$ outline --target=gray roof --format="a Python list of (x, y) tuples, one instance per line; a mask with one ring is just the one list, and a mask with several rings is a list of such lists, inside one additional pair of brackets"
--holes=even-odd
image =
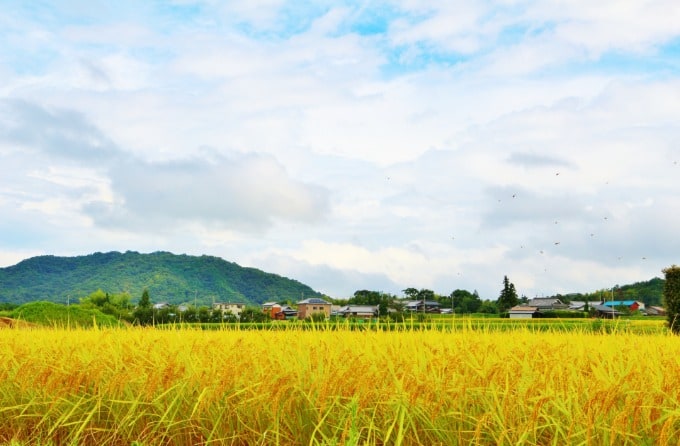
[(378, 311), (377, 306), (357, 305), (348, 305), (340, 308), (338, 311), (340, 313), (373, 313)]
[[(569, 309), (579, 309), (585, 307), (586, 301), (571, 301), (569, 304)], [(589, 301), (587, 302), (589, 306), (591, 308), (602, 303), (599, 300), (597, 301)]]
[(562, 304), (562, 302), (557, 298), (534, 298), (529, 301), (528, 306), (540, 306), (558, 304)]
[(324, 300), (320, 298), (309, 298), (298, 302), (298, 304), (322, 304), (331, 305), (331, 303)]
[(530, 306), (534, 306), (540, 309), (564, 309), (568, 308), (568, 305), (564, 304), (560, 299), (556, 298), (533, 298), (525, 305)]
[(597, 311), (604, 313), (615, 314), (620, 314), (620, 312), (610, 307), (603, 305), (595, 305), (593, 308)]
[[(411, 300), (413, 301), (408, 301), (406, 304), (407, 307), (411, 306), (415, 306), (422, 305), (423, 301), (424, 300)], [(427, 301), (424, 301), (426, 306), (438, 306), (442, 305), (439, 302), (426, 300)]]

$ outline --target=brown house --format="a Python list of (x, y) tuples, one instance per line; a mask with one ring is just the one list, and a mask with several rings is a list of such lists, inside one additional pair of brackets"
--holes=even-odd
[(275, 302), (267, 302), (262, 305), (263, 311), (265, 314), (269, 315), (272, 320), (282, 320), (294, 318), (298, 314), (296, 310), (287, 305), (282, 305)]
[(308, 298), (297, 303), (298, 309), (298, 319), (304, 319), (310, 316), (315, 313), (324, 313), (326, 318), (330, 317), (331, 309), (332, 304), (322, 299), (318, 298)]
[(509, 318), (514, 319), (530, 319), (538, 316), (539, 314), (537, 307), (533, 306), (515, 306), (510, 308), (508, 312), (509, 314)]

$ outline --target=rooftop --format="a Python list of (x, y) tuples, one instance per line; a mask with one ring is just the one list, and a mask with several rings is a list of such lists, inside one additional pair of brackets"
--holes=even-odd
[(533, 306), (516, 306), (511, 308), (510, 308), (509, 312), (535, 312), (538, 310), (537, 307)]
[(298, 302), (298, 304), (323, 304), (330, 305), (330, 302), (328, 302), (320, 298), (309, 298)]

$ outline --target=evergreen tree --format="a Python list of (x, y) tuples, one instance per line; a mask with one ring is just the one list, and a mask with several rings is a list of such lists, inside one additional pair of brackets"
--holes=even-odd
[(148, 289), (144, 289), (142, 296), (138, 304), (138, 308), (151, 308), (151, 303), (149, 294)]
[(503, 288), (497, 302), (498, 312), (503, 313), (507, 311), (514, 306), (518, 305), (519, 299), (516, 292), (515, 287), (509, 280), (507, 276), (504, 276), (503, 284)]
[(133, 313), (133, 317), (135, 321), (141, 325), (147, 325), (153, 322), (153, 311), (148, 290), (144, 289), (142, 296), (136, 308)]
[(667, 315), (668, 326), (674, 334), (680, 334), (680, 266), (673, 265), (663, 270), (666, 279), (663, 294), (665, 307)]

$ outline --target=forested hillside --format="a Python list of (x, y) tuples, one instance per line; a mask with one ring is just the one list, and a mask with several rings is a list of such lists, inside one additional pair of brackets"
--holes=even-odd
[(657, 277), (648, 281), (638, 282), (628, 285), (622, 285), (614, 290), (615, 299), (620, 300), (635, 300), (644, 302), (647, 305), (662, 305), (663, 299), (663, 291), (665, 280)]
[(553, 296), (561, 299), (565, 302), (576, 300), (587, 300), (591, 301), (600, 300), (635, 300), (643, 302), (647, 305), (662, 305), (663, 301), (663, 291), (665, 280), (658, 277), (646, 281), (638, 282), (621, 286), (617, 285), (612, 288), (599, 290), (588, 293), (574, 293), (567, 295), (557, 295)]
[(138, 300), (145, 288), (149, 290), (153, 302), (165, 301), (174, 304), (185, 303), (210, 304), (213, 300), (258, 304), (266, 301), (299, 300), (304, 297), (318, 297), (322, 295), (300, 282), (253, 268), (245, 268), (217, 257), (178, 255), (166, 252), (146, 254), (129, 251), (124, 253), (113, 252), (74, 257), (41, 256), (28, 259), (8, 268), (0, 268), (0, 302), (22, 303), (39, 300), (65, 303), (69, 297), (73, 302), (99, 289), (111, 294), (128, 292), (134, 301)]

